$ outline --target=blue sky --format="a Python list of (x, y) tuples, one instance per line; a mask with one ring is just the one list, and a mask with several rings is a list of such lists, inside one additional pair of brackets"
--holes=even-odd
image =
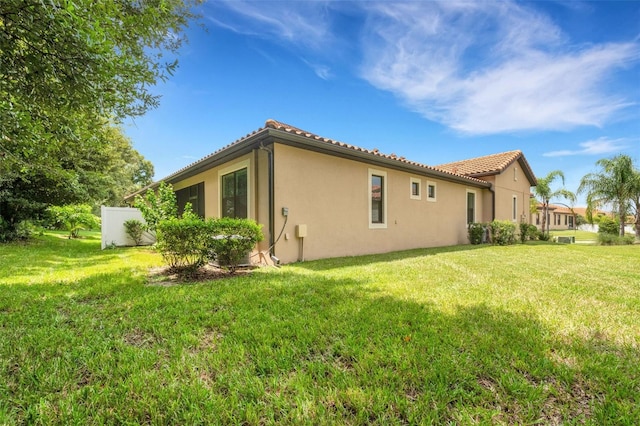
[(209, 1), (200, 6), (202, 27), (194, 24), (188, 31), (189, 42), (178, 55), (180, 66), (172, 78), (153, 89), (162, 96), (160, 107), (124, 125), (137, 150), (154, 164), (157, 180), (259, 128), (269, 117), (329, 138), (432, 165), (516, 149), (522, 150), (538, 177), (558, 168), (565, 173), (567, 189), (575, 191), (582, 175), (595, 170), (596, 160), (626, 152), (640, 165), (640, 1), (559, 2), (545, 1), (424, 2), (324, 1), (273, 2)]

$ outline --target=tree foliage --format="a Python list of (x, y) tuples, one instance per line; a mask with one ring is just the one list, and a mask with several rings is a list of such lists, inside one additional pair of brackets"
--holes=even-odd
[(640, 219), (638, 211), (640, 204), (640, 172), (628, 155), (621, 154), (609, 159), (600, 159), (595, 163), (601, 170), (585, 175), (582, 179), (577, 192), (587, 192), (587, 215), (594, 211), (607, 205), (611, 205), (618, 218), (619, 224), (619, 235), (624, 237), (626, 217), (630, 213), (636, 213), (636, 230), (640, 231)]
[(552, 183), (560, 177), (563, 187), (565, 178), (563, 172), (559, 170), (555, 170), (548, 173), (546, 176), (537, 178), (537, 185), (534, 190), (537, 198), (539, 199), (542, 204), (543, 209), (542, 226), (542, 233), (548, 233), (547, 219), (549, 204), (551, 199), (561, 197), (570, 200), (572, 203), (575, 199), (575, 195), (570, 191), (564, 188), (552, 190)]
[[(146, 223), (148, 231), (155, 232), (158, 225), (161, 221), (176, 218), (178, 217), (177, 199), (175, 193), (171, 184), (161, 182), (157, 189), (157, 192), (151, 189), (147, 190), (144, 197), (137, 195), (135, 199), (135, 207), (139, 209)], [(191, 212), (191, 208), (185, 207), (185, 212)]]
[[(134, 180), (153, 174), (150, 165), (126, 143), (117, 125), (125, 117), (137, 116), (158, 105), (158, 96), (151, 94), (153, 84), (169, 77), (177, 65), (172, 57), (183, 42), (182, 30), (193, 16), (192, 6), (197, 0), (151, 0), (131, 1), (109, 0), (3, 0), (0, 4), (0, 216), (7, 227), (16, 227), (20, 220), (35, 216), (50, 204), (61, 205), (80, 202), (114, 202), (130, 185), (129, 178)], [(109, 171), (121, 170), (131, 168), (109, 182)]]
[(78, 238), (80, 230), (88, 230), (100, 228), (100, 219), (92, 213), (92, 209), (90, 205), (84, 205), (76, 205), (54, 206), (49, 207), (48, 211), (50, 215), (51, 222), (57, 227), (65, 230), (69, 232), (69, 238)]

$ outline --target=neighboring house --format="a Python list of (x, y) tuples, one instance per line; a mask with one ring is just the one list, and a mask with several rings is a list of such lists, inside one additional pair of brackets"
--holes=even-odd
[[(299, 260), (380, 253), (415, 248), (464, 244), (468, 243), (467, 226), (468, 222), (487, 222), (496, 219), (529, 222), (529, 188), (536, 185), (536, 179), (522, 152), (514, 151), (433, 167), (413, 162), (393, 154), (388, 155), (325, 138), (274, 120), (267, 120), (265, 126), (163, 179), (174, 186), (181, 208), (187, 200), (205, 217), (248, 217), (263, 225), (265, 240), (257, 249), (275, 255), (283, 264)], [(134, 194), (126, 198), (132, 202)]]
[[(547, 219), (546, 223), (549, 230), (561, 230), (574, 229), (575, 227), (576, 216), (578, 214), (578, 208), (570, 209), (569, 207), (551, 204), (549, 204), (547, 214)], [(538, 229), (542, 229), (543, 216), (544, 216), (542, 203), (537, 203), (537, 212), (533, 215), (532, 224), (536, 225)]]

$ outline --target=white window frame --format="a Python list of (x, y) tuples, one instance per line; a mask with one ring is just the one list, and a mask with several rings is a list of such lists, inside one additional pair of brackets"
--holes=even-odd
[[(427, 201), (432, 202), (436, 202), (437, 200), (437, 186), (436, 182), (428, 181), (427, 180), (426, 191), (426, 197)], [(434, 187), (434, 197), (430, 197), (429, 194), (429, 187), (432, 186)]]
[(517, 202), (517, 195), (513, 195), (512, 198), (512, 220), (513, 222), (517, 222), (518, 213)]
[(234, 163), (218, 171), (218, 186), (217, 207), (218, 218), (222, 217), (222, 196), (223, 192), (222, 183), (222, 176), (226, 175), (245, 168), (247, 169), (247, 218), (254, 219), (251, 201), (253, 197), (252, 172), (250, 165), (251, 161), (248, 159)]
[(469, 225), (468, 218), (468, 212), (469, 208), (468, 203), (468, 196), (469, 192), (474, 194), (473, 216), (473, 220), (469, 223), (476, 223), (477, 221), (477, 191), (475, 190), (467, 189), (465, 195), (465, 224)]
[[(369, 168), (368, 171), (367, 197), (368, 209), (368, 219), (369, 229), (387, 229), (388, 217), (387, 213), (388, 195), (387, 191), (388, 185), (387, 180), (388, 182), (387, 172)], [(383, 200), (383, 223), (372, 223), (372, 205), (371, 201), (372, 187), (372, 176), (382, 176), (383, 180), (382, 196)]]
[[(421, 179), (410, 177), (410, 198), (416, 200), (421, 200), (422, 196), (422, 190)], [(413, 186), (415, 182), (418, 186), (418, 195), (414, 195), (413, 192)]]

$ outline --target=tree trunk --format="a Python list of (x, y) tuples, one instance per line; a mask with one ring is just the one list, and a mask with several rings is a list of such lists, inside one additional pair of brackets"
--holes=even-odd
[(546, 223), (547, 215), (547, 211), (548, 203), (545, 201), (543, 201), (543, 206), (542, 213), (543, 211), (542, 228), (542, 234), (545, 234)]
[(640, 241), (640, 200), (638, 200), (634, 203), (636, 204), (635, 227), (635, 237), (637, 241)]
[(622, 208), (622, 204), (621, 206), (619, 216), (620, 227), (619, 230), (619, 234), (622, 238), (625, 234), (625, 229), (626, 211)]

